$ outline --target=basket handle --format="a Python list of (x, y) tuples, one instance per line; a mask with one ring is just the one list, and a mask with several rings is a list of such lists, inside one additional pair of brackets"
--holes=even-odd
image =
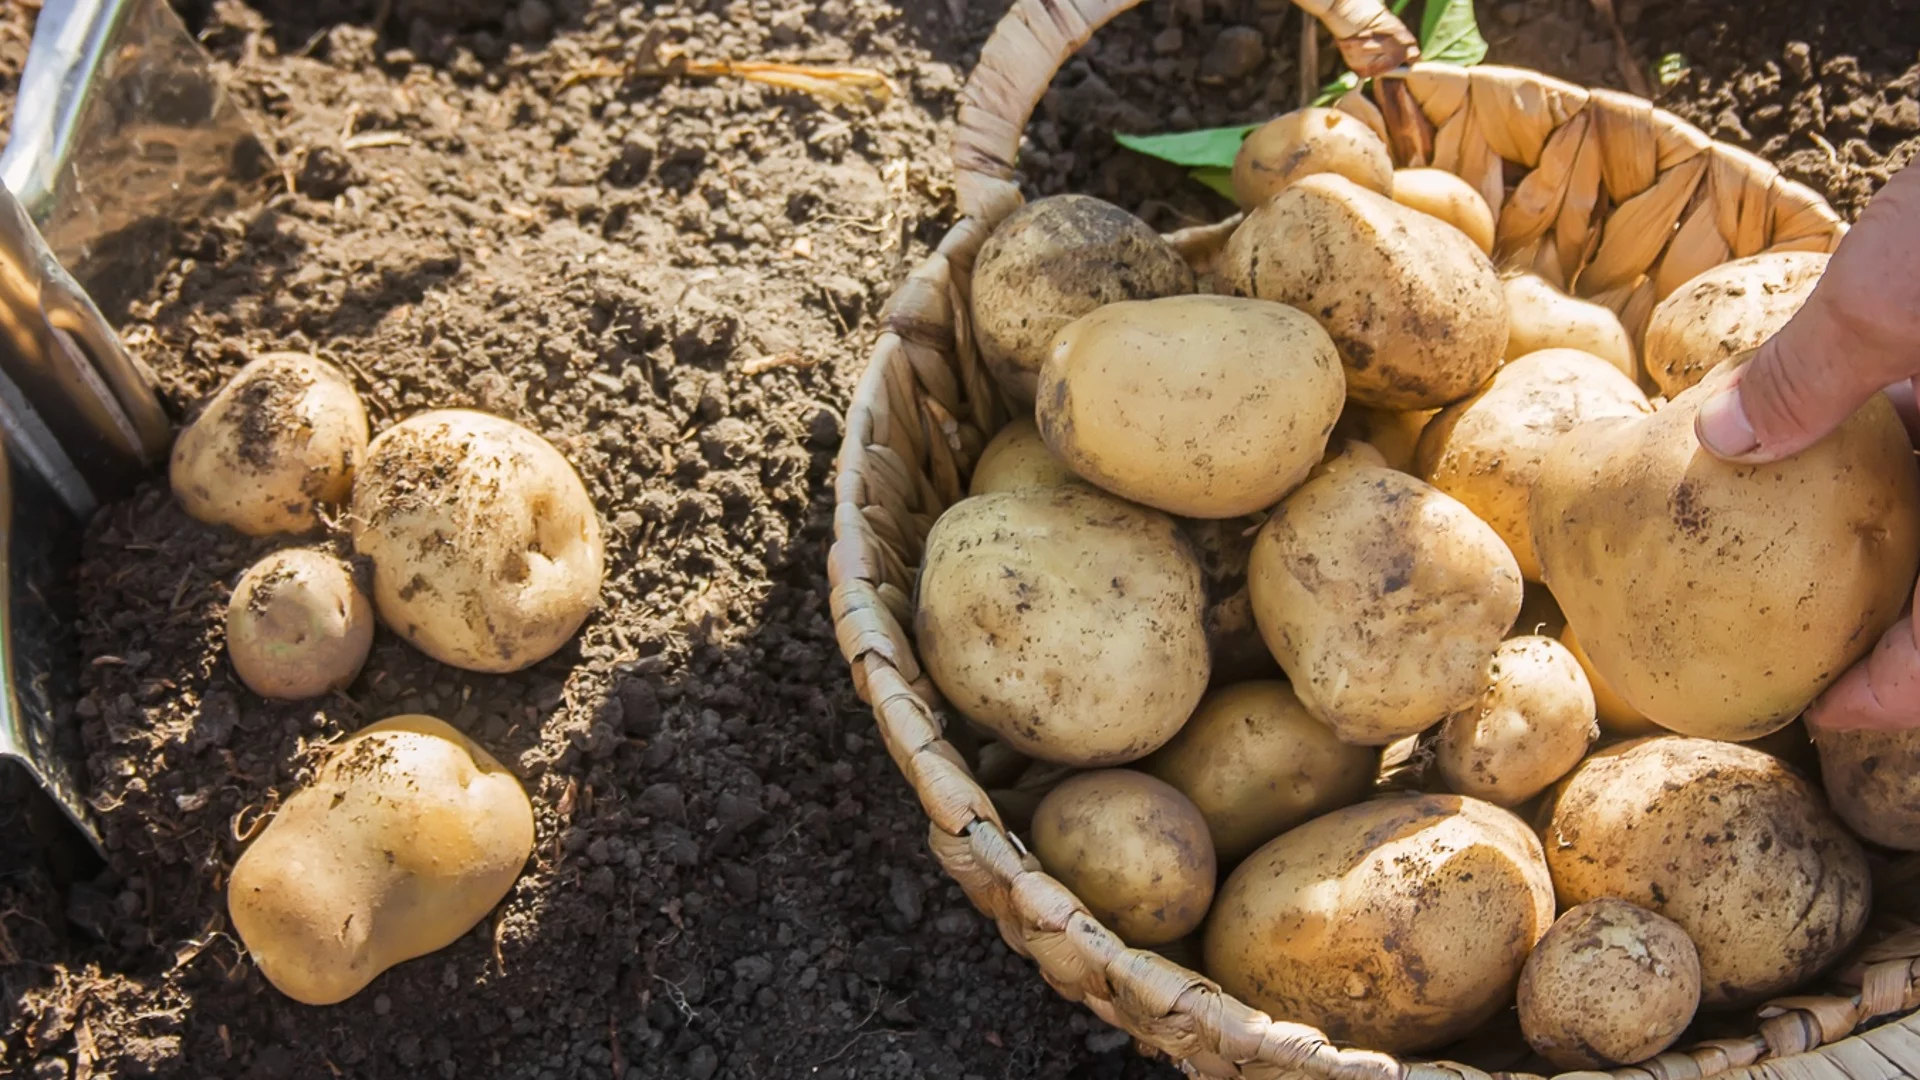
[[(962, 214), (994, 225), (1021, 204), (1021, 194), (1011, 178), (1020, 140), (1037, 104), (1060, 67), (1104, 24), (1143, 0), (1016, 0), (1013, 8), (994, 29), (961, 95), (954, 145), (957, 202)], [(1331, 31), (1348, 66), (1364, 78), (1395, 69), (1419, 56), (1416, 40), (1403, 23), (1377, 0), (1293, 0), (1302, 9), (1319, 20)]]

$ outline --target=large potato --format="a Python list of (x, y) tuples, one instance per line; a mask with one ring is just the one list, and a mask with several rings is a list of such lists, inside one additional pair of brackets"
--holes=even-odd
[(1595, 699), (1597, 716), (1603, 728), (1608, 734), (1621, 737), (1632, 737), (1667, 733), (1622, 699), (1594, 668), (1572, 627), (1564, 622), (1557, 636), (1580, 665), (1587, 678)]
[(309, 531), (320, 523), (318, 508), (345, 502), (368, 447), (368, 419), (350, 380), (337, 367), (309, 355), (274, 352), (246, 364), (206, 404), (200, 413), (175, 441), (170, 460), (170, 489), (193, 518), (256, 536)]
[(1597, 671), (1627, 703), (1666, 730), (1743, 742), (1780, 728), (1877, 642), (1911, 594), (1920, 557), (1920, 478), (1907, 432), (1884, 395), (1877, 395), (1823, 442), (1787, 460), (1767, 465), (1730, 465), (1700, 448), (1693, 432), (1697, 408), (1733, 374), (1729, 365), (1647, 417), (1595, 419), (1561, 437), (1546, 451), (1531, 496), (1531, 531), (1544, 576)]
[(1457, 501), (1409, 475), (1378, 467), (1358, 465), (1328, 473), (1302, 486), (1275, 510), (1257, 538), (1249, 561), (1249, 587), (1260, 632), (1308, 711), (1349, 743), (1380, 746), (1432, 726), (1480, 693), (1491, 656), (1519, 613), (1523, 591), (1518, 566), (1498, 535)]
[(1829, 257), (1826, 253), (1774, 252), (1731, 261), (1697, 275), (1659, 303), (1653, 310), (1644, 334), (1644, 357), (1647, 371), (1663, 393), (1671, 399), (1692, 386), (1725, 361), (1757, 347), (1784, 327), (1812, 292), (1824, 272)]
[(469, 670), (498, 673), (521, 670), (553, 654), (572, 637), (598, 602), (604, 569), (604, 543), (598, 514), (578, 474), (557, 449), (538, 435), (503, 418), (466, 410), (438, 410), (419, 414), (389, 428), (374, 440), (353, 492), (351, 524), (355, 548), (372, 561), (375, 607), (386, 624), (435, 660)]
[(975, 336), (981, 355), (1003, 389), (1022, 404), (1033, 401), (1038, 374), (1056, 333), (1069, 322), (1107, 303), (1193, 293), (1196, 283), (1190, 266), (1144, 222), (1112, 204), (1086, 195), (1068, 194), (1035, 200), (1008, 216), (986, 240), (975, 263), (971, 307)]
[(1011, 420), (987, 443), (975, 465), (967, 493), (975, 496), (1025, 487), (1047, 487), (1078, 482), (1079, 478), (1047, 448), (1033, 420), (1022, 417)]
[(1331, 173), (1301, 179), (1248, 214), (1231, 238), (1222, 257), (1220, 279), (1225, 292), (1286, 303), (1313, 315), (1331, 335), (1345, 367), (1349, 397), (1359, 404), (1400, 411), (1440, 407), (1470, 395), (1501, 365), (1508, 336), (1506, 300), (1492, 263), (1463, 232)]
[(290, 797), (235, 863), (227, 889), (229, 911), (236, 933), (267, 979), (280, 991), (303, 1004), (328, 1005), (351, 997), (387, 968), (447, 946), (469, 930), (504, 897), (531, 853), (534, 837), (533, 809), (518, 781), (484, 750), (455, 729), (432, 717), (408, 714), (374, 723), (335, 746), (311, 782)]
[(1040, 801), (1031, 823), (1032, 850), (1044, 870), (1072, 890), (1095, 918), (1132, 947), (1162, 946), (1180, 939), (1201, 925), (1214, 895), (1217, 867), (1205, 820), (1181, 792), (1153, 777), (1129, 769), (1103, 769), (1076, 775), (1061, 782)]
[(1559, 435), (1587, 421), (1602, 417), (1638, 417), (1653, 410), (1635, 383), (1599, 357), (1572, 349), (1549, 349), (1523, 356), (1505, 366), (1475, 395), (1443, 410), (1423, 429), (1416, 453), (1416, 474), (1465, 505), (1495, 530), (1513, 553), (1526, 580), (1538, 581), (1541, 573), (1529, 526), (1529, 491), (1547, 446)]
[(1538, 839), (1511, 812), (1459, 796), (1395, 795), (1337, 810), (1273, 839), (1240, 864), (1218, 891), (1205, 934), (1206, 971), (1229, 993), (1274, 1017), (1316, 1026), (1338, 1041), (1393, 1054), (1431, 1050), (1465, 1036), (1510, 1003), (1523, 963), (1554, 918), (1553, 892)]
[(249, 568), (235, 585), (225, 616), (227, 652), (237, 674), (250, 689), (263, 697), (296, 700), (318, 696), (351, 685), (367, 658), (374, 635), (374, 612), (366, 595), (351, 569), (332, 553), (300, 547), (271, 553)]
[(1419, 167), (1401, 169), (1394, 171), (1390, 195), (1396, 203), (1454, 226), (1468, 236), (1482, 252), (1491, 255), (1496, 233), (1494, 217), (1483, 196), (1471, 185), (1456, 175), (1438, 168)]
[(1068, 325), (1056, 336), (1038, 383), (1037, 423), (1046, 444), (1079, 476), (1132, 501), (1189, 517), (1230, 518), (1267, 508), (1300, 483), (1321, 458), (1343, 404), (1345, 383), (1332, 341), (1313, 319), (1283, 304), (1219, 296), (1181, 296), (1106, 305)]
[(1920, 730), (1883, 731), (1815, 729), (1814, 744), (1827, 795), (1837, 815), (1862, 838), (1882, 846), (1905, 851), (1920, 851)]
[(1672, 1046), (1691, 1024), (1699, 1005), (1701, 972), (1696, 948), (1677, 923), (1618, 899), (1600, 898), (1573, 908), (1556, 921), (1534, 949), (1523, 970), (1517, 996), (1519, 1022), (1531, 1047), (1555, 1065), (1568, 1070), (1604, 1069), (1643, 1062)]
[(1223, 862), (1233, 863), (1275, 836), (1324, 813), (1365, 798), (1380, 764), (1378, 751), (1342, 743), (1329, 728), (1309, 715), (1286, 683), (1273, 679), (1228, 685), (1208, 695), (1174, 739), (1140, 764), (1140, 769), (1167, 782), (1189, 798), (1206, 820), (1215, 852)]
[(1848, 948), (1865, 925), (1870, 895), (1865, 854), (1804, 780), (1772, 756), (1750, 747), (1702, 739), (1663, 736), (1622, 743), (1593, 754), (1560, 785), (1546, 808), (1545, 848), (1560, 902), (1569, 907), (1602, 897), (1617, 897), (1663, 915), (1683, 928), (1699, 949), (1703, 1007), (1723, 1009), (1747, 1005), (1804, 984)]
[(1477, 700), (1450, 715), (1442, 726), (1435, 753), (1441, 773), (1453, 791), (1512, 808), (1538, 795), (1577, 766), (1598, 737), (1593, 694), (1577, 661), (1564, 646), (1548, 637), (1530, 635), (1507, 639), (1494, 653), (1486, 687)]
[(1509, 315), (1509, 334), (1505, 357), (1510, 361), (1542, 349), (1575, 349), (1601, 357), (1638, 386), (1639, 367), (1630, 337), (1616, 314), (1609, 308), (1564, 294), (1536, 274), (1522, 273), (1507, 278), (1504, 285)]
[(958, 710), (1034, 758), (1083, 767), (1115, 765), (1145, 756), (1168, 741), (1196, 707), (1209, 681), (1204, 582), (1191, 547), (1168, 516), (1082, 484), (995, 493), (955, 503), (936, 521), (926, 540), (916, 598), (915, 635), (923, 665), (939, 690)]
[(1394, 170), (1388, 147), (1365, 122), (1340, 110), (1312, 106), (1284, 114), (1253, 130), (1240, 146), (1231, 174), (1235, 199), (1243, 210), (1255, 207), (1306, 176), (1328, 173), (1337, 174), (1367, 189), (1385, 195), (1393, 188)]

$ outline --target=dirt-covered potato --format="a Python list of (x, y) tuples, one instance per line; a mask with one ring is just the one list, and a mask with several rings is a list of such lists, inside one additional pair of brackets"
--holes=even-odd
[(320, 523), (318, 508), (344, 503), (368, 448), (368, 418), (349, 378), (335, 366), (303, 353), (266, 354), (242, 367), (210, 400), (174, 442), (169, 469), (171, 491), (189, 515), (203, 522), (227, 526), (252, 536), (308, 532)]
[(975, 264), (971, 305), (976, 342), (995, 379), (1017, 402), (1033, 402), (1037, 378), (1055, 334), (1068, 323), (1105, 304), (1190, 293), (1196, 288), (1191, 267), (1143, 221), (1103, 200), (1076, 193), (1037, 199), (1008, 216), (985, 242)]
[(1320, 817), (1269, 842), (1240, 864), (1219, 890), (1204, 936), (1205, 970), (1236, 998), (1273, 1016), (1317, 1026), (1335, 1040), (1390, 1053), (1418, 1053), (1462, 1038), (1510, 1003), (1523, 963), (1554, 917), (1554, 898), (1539, 841), (1511, 812), (1459, 796), (1395, 795), (1357, 804)]
[(1392, 178), (1391, 197), (1396, 203), (1447, 223), (1465, 233), (1483, 253), (1492, 254), (1495, 237), (1495, 221), (1486, 201), (1475, 188), (1456, 175), (1441, 169), (1426, 167), (1396, 169)]
[(1352, 744), (1380, 746), (1434, 725), (1481, 692), (1489, 659), (1519, 614), (1523, 583), (1512, 555), (1494, 531), (1459, 502), (1414, 477), (1384, 468), (1355, 465), (1308, 482), (1282, 502), (1261, 529), (1249, 559), (1249, 587), (1258, 628), (1309, 713)]
[(968, 491), (971, 496), (1027, 487), (1047, 487), (1076, 482), (1081, 480), (1047, 448), (1034, 421), (1023, 416), (1010, 421), (987, 443), (975, 465)]
[(1727, 360), (1757, 347), (1784, 327), (1811, 294), (1825, 270), (1829, 255), (1810, 252), (1772, 252), (1731, 261), (1698, 274), (1660, 302), (1653, 310), (1643, 336), (1646, 371), (1665, 395), (1672, 399)]
[(1501, 365), (1508, 336), (1506, 300), (1492, 263), (1463, 232), (1333, 174), (1319, 174), (1296, 182), (1249, 213), (1228, 242), (1219, 273), (1224, 292), (1290, 304), (1315, 317), (1330, 334), (1345, 366), (1349, 398), (1362, 405), (1400, 411), (1441, 407), (1471, 394)]
[(1438, 413), (1438, 408), (1401, 412), (1368, 408), (1349, 402), (1336, 425), (1332, 441), (1359, 440), (1373, 447), (1381, 456), (1386, 466), (1404, 472), (1413, 473), (1416, 468), (1416, 452), (1419, 439), (1425, 428)]
[(1215, 855), (1203, 816), (1183, 794), (1161, 780), (1130, 769), (1103, 769), (1076, 775), (1061, 782), (1041, 800), (1031, 823), (1032, 851), (1045, 871), (1073, 891), (1095, 918), (1129, 945), (1139, 947), (1165, 945), (1186, 936), (1201, 924), (1212, 902), (1217, 874)]
[(1861, 846), (1830, 813), (1808, 783), (1774, 757), (1753, 748), (1705, 739), (1663, 736), (1621, 743), (1594, 753), (1561, 784), (1544, 808), (1543, 840), (1559, 899), (1567, 908), (1606, 896), (1621, 899), (1663, 915), (1683, 928), (1699, 950), (1703, 1008), (1739, 1008), (1801, 985), (1844, 952), (1864, 927), (1869, 901), (1868, 867)]
[(1602, 359), (1574, 349), (1549, 349), (1526, 355), (1504, 366), (1474, 396), (1442, 410), (1424, 427), (1416, 452), (1416, 474), (1459, 501), (1494, 528), (1513, 553), (1524, 577), (1537, 582), (1541, 574), (1529, 523), (1529, 491), (1547, 446), (1559, 435), (1586, 421), (1602, 417), (1637, 417), (1653, 411), (1637, 384)]
[(922, 662), (936, 686), (954, 707), (1031, 757), (1090, 768), (1140, 759), (1168, 741), (1196, 707), (1209, 681), (1210, 663), (1203, 620), (1206, 603), (1203, 579), (1191, 546), (1170, 517), (1083, 484), (996, 493), (960, 501), (937, 519), (926, 540), (916, 598), (915, 637)]
[(293, 793), (235, 863), (227, 889), (228, 911), (240, 939), (269, 982), (292, 999), (308, 1005), (332, 1004), (352, 996), (389, 967), (447, 946), (464, 934), (504, 897), (531, 853), (535, 828), (530, 801), (516, 778), (480, 747), (446, 723), (429, 716), (405, 715), (373, 723), (335, 746), (310, 783)]
[(1320, 815), (1366, 797), (1380, 762), (1377, 750), (1342, 743), (1327, 726), (1309, 716), (1285, 681), (1261, 680), (1227, 686), (1210, 693), (1172, 741), (1140, 764), (1140, 769), (1167, 782), (1187, 796), (1205, 819), (1219, 860), (1232, 864), (1275, 836)]
[(1621, 698), (1595, 669), (1571, 626), (1563, 622), (1562, 628), (1556, 636), (1581, 666), (1595, 699), (1597, 716), (1605, 733), (1619, 737), (1633, 737), (1667, 733)]
[(1450, 790), (1508, 807), (1518, 806), (1542, 792), (1577, 766), (1598, 737), (1593, 693), (1577, 661), (1563, 645), (1548, 636), (1525, 636), (1507, 639), (1494, 653), (1486, 686), (1477, 700), (1447, 716), (1436, 744), (1437, 764)]
[(570, 639), (598, 603), (604, 569), (603, 531), (597, 512), (575, 468), (544, 437), (505, 419), (474, 411), (451, 409), (421, 413), (389, 428), (373, 441), (353, 492), (351, 526), (356, 551), (372, 560), (375, 608), (388, 626), (435, 660), (469, 670), (498, 673), (521, 670), (551, 655)]
[(1311, 175), (1334, 173), (1383, 196), (1392, 189), (1395, 174), (1387, 146), (1366, 123), (1347, 113), (1324, 107), (1307, 107), (1283, 114), (1251, 132), (1241, 145), (1232, 170), (1232, 188), (1242, 210), (1254, 208), (1292, 184)]
[(375, 619), (371, 604), (349, 567), (332, 553), (300, 547), (270, 553), (247, 570), (235, 586), (227, 608), (225, 624), (227, 651), (236, 672), (247, 686), (262, 697), (298, 700), (346, 688), (359, 674), (373, 641)]
[(1559, 1068), (1570, 1070), (1606, 1069), (1642, 1062), (1673, 1046), (1692, 1022), (1700, 1001), (1701, 973), (1697, 950), (1683, 929), (1663, 916), (1617, 899), (1599, 898), (1571, 909), (1558, 919), (1536, 946), (1523, 969), (1517, 995), (1519, 1022), (1531, 1047)]
[(1872, 843), (1898, 850), (1920, 852), (1920, 730), (1883, 731), (1817, 729), (1813, 738), (1828, 799), (1838, 816), (1861, 837)]
[(1321, 458), (1344, 401), (1345, 382), (1333, 342), (1312, 318), (1286, 305), (1233, 297), (1197, 295), (1108, 304), (1061, 329), (1040, 373), (1036, 421), (1047, 446), (1077, 475), (1134, 502), (1190, 517), (1229, 519), (1269, 507), (1300, 483)]
[(1594, 667), (1625, 701), (1663, 728), (1688, 735), (1745, 742), (1782, 727), (1873, 645), (1898, 617), (1920, 567), (1920, 479), (1908, 434), (1885, 395), (1876, 395), (1832, 435), (1793, 458), (1767, 465), (1730, 465), (1700, 448), (1693, 431), (1698, 405), (1727, 382), (1730, 364), (1646, 417), (1594, 419), (1557, 439), (1546, 451), (1530, 497), (1533, 540), (1544, 574)]
[(1631, 338), (1616, 314), (1609, 308), (1565, 294), (1537, 275), (1526, 273), (1510, 276), (1503, 282), (1509, 315), (1509, 336), (1504, 358), (1510, 361), (1544, 349), (1576, 349), (1602, 358), (1638, 386), (1639, 368)]

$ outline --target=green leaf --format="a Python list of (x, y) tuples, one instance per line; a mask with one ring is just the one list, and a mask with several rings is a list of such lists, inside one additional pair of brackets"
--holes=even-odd
[(1138, 136), (1116, 133), (1115, 138), (1123, 146), (1131, 150), (1180, 165), (1199, 168), (1225, 168), (1230, 169), (1246, 136), (1260, 125), (1252, 124), (1227, 128), (1207, 129), (1162, 135)]
[(1227, 168), (1206, 167), (1193, 170), (1190, 175), (1195, 180), (1205, 185), (1230, 200), (1237, 199), (1231, 183), (1232, 171)]
[(1479, 63), (1487, 55), (1488, 47), (1477, 26), (1472, 0), (1425, 0), (1420, 37), (1422, 60), (1466, 66)]
[(1662, 88), (1671, 88), (1687, 76), (1690, 71), (1690, 65), (1681, 53), (1670, 53), (1664, 55), (1659, 59), (1656, 70), (1657, 81)]
[(1360, 80), (1355, 72), (1346, 71), (1325, 85), (1313, 102), (1313, 106), (1326, 106), (1360, 85)]

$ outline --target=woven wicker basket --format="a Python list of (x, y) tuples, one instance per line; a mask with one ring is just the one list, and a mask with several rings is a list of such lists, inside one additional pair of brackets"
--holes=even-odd
[[(989, 40), (961, 98), (954, 152), (961, 220), (891, 298), (877, 345), (850, 407), (839, 463), (830, 571), (836, 631), (859, 695), (873, 708), (886, 746), (930, 817), (930, 845), (945, 870), (1057, 991), (1198, 1076), (1332, 1080), (1477, 1080), (1489, 1073), (1457, 1063), (1410, 1063), (1360, 1048), (1336, 1048), (1322, 1032), (1250, 1009), (1203, 976), (1153, 952), (1129, 948), (1092, 918), (1071, 892), (1040, 869), (986, 793), (1011, 756), (948, 708), (919, 665), (910, 632), (913, 585), (926, 532), (943, 509), (963, 497), (974, 460), (1011, 412), (975, 350), (967, 317), (971, 264), (994, 225), (1022, 204), (1012, 167), (1023, 129), (1057, 69), (1102, 25), (1140, 0), (1019, 0)], [(1524, 265), (1616, 310), (1636, 336), (1655, 301), (1697, 273), (1726, 260), (1778, 249), (1831, 251), (1846, 227), (1820, 197), (1751, 154), (1722, 144), (1642, 99), (1503, 67), (1462, 68), (1415, 63), (1412, 36), (1374, 0), (1298, 0), (1331, 31), (1349, 65), (1373, 81), (1339, 103), (1385, 135), (1398, 165), (1431, 164), (1472, 182), (1498, 215), (1497, 260)], [(1693, 1043), (1616, 1077), (1676, 1080), (1732, 1075), (1803, 1080), (1877, 1080), (1920, 1073), (1920, 864), (1912, 860), (1876, 866), (1881, 901), (1868, 940), (1819, 987), (1832, 994), (1781, 999), (1758, 1010), (1754, 1033)], [(1169, 237), (1203, 273), (1230, 231), (1232, 220)]]

